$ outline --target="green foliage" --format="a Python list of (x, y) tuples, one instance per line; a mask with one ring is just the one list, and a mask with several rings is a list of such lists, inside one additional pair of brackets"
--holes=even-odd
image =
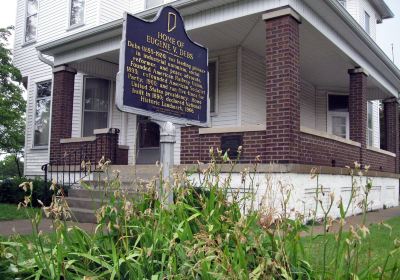
[(0, 179), (16, 177), (16, 176), (20, 176), (24, 168), (24, 164), (20, 160), (16, 154), (10, 154), (12, 155), (7, 155), (4, 159), (0, 161)]
[(20, 152), (24, 144), (24, 130), (25, 125), (24, 116), (26, 103), (22, 96), (22, 90), (19, 84), (21, 83), (22, 77), (20, 72), (12, 63), (12, 55), (11, 50), (7, 48), (7, 42), (8, 38), (11, 34), (12, 27), (8, 27), (6, 28), (0, 28), (0, 151), (4, 151), (12, 153)]
[[(17, 204), (24, 200), (25, 195), (25, 191), (19, 185), (30, 180), (26, 178), (14, 178), (12, 179), (6, 179), (1, 181), (0, 186), (0, 203)], [(51, 184), (45, 184), (44, 180), (36, 179), (32, 181), (33, 186), (32, 201), (32, 205), (35, 207), (42, 206), (38, 202), (40, 199), (45, 205), (49, 205), (51, 201), (52, 193), (49, 188)]]
[[(377, 259), (370, 257), (358, 258), (363, 254), (371, 254), (371, 237), (366, 227), (353, 228), (347, 234), (342, 231), (335, 235), (324, 233), (315, 237), (311, 231), (309, 238), (300, 238), (308, 230), (304, 224), (304, 216), (285, 210), (279, 215), (260, 210), (256, 211), (252, 208), (244, 215), (243, 206), (253, 199), (252, 195), (240, 197), (230, 188), (232, 178), (218, 174), (220, 169), (214, 162), (194, 180), (185, 173), (174, 175), (174, 205), (165, 204), (167, 195), (163, 196), (159, 193), (168, 193), (172, 186), (167, 182), (154, 182), (148, 185), (140, 197), (134, 196), (122, 188), (117, 176), (104, 182), (107, 200), (96, 213), (98, 225), (93, 235), (77, 227), (69, 227), (63, 219), (71, 215), (62, 191), (57, 191), (50, 206), (42, 208), (46, 214), (54, 217), (54, 233), (50, 236), (39, 234), (38, 225), (42, 217), (37, 213), (33, 218), (33, 238), (19, 238), (0, 243), (0, 267), (5, 268), (3, 279), (103, 279), (319, 279), (399, 279), (399, 242), (395, 241), (380, 253), (382, 258)], [(318, 209), (322, 210), (324, 219), (322, 223), (326, 232), (330, 226), (329, 212), (332, 207), (333, 195), (327, 205), (319, 202), (318, 195), (325, 195), (317, 184), (316, 192)], [(285, 195), (281, 200), (282, 209), (287, 209), (290, 193), (283, 187), (280, 192)], [(32, 188), (26, 183), (28, 193), (25, 205), (32, 199)], [(343, 219), (349, 207), (341, 204), (340, 211)], [(361, 188), (366, 194), (369, 190), (368, 184)], [(358, 189), (356, 181), (352, 179), (354, 190)], [(244, 172), (243, 177), (255, 178)], [(353, 174), (359, 174), (361, 170), (356, 170)], [(161, 183), (162, 192), (157, 191)], [(368, 203), (360, 203), (364, 208)], [(387, 238), (386, 234), (379, 238)]]

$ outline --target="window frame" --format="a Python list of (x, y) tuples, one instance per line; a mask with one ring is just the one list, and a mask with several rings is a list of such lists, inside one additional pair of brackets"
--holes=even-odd
[(86, 85), (87, 79), (100, 79), (107, 80), (109, 84), (109, 92), (107, 118), (107, 127), (105, 128), (109, 128), (112, 122), (112, 116), (113, 98), (114, 93), (113, 86), (113, 80), (103, 77), (99, 77), (87, 75), (83, 76), (83, 85), (82, 89), (81, 106), (81, 137), (84, 137), (84, 127), (85, 121), (84, 123), (85, 115), (85, 103), (86, 89)]
[(84, 1), (83, 8), (83, 15), (82, 22), (73, 24), (71, 24), (71, 20), (72, 6), (72, 2), (76, 0), (69, 0), (68, 11), (68, 26), (67, 30), (71, 30), (77, 28), (78, 28), (85, 25), (85, 21), (86, 17), (85, 15), (86, 11), (86, 0), (82, 0)]
[[(335, 111), (330, 111), (329, 108), (329, 97), (330, 95), (339, 96), (348, 96), (348, 94), (347, 93), (335, 92), (331, 92), (327, 93), (326, 107), (327, 117), (327, 132), (332, 135), (334, 135), (333, 132), (332, 121), (332, 117), (345, 117), (346, 119), (346, 136), (344, 139), (350, 140), (350, 127), (349, 112)], [(335, 136), (340, 137), (340, 136), (335, 135)]]
[[(53, 93), (53, 89), (54, 85), (53, 77), (45, 77), (45, 78), (38, 80), (33, 81), (34, 87), (35, 85), (34, 94), (34, 104), (33, 121), (32, 140), (31, 149), (37, 150), (44, 149), (48, 149), (50, 143), (51, 135), (52, 112)], [(37, 100), (48, 99), (50, 100), (49, 117), (49, 126), (48, 141), (47, 145), (36, 145), (35, 140), (35, 129), (36, 123), (35, 118), (36, 120)], [(50, 92), (50, 96), (42, 98), (38, 98), (37, 93), (38, 88), (37, 85), (41, 83), (45, 83), (47, 82), (51, 82)], [(28, 81), (28, 88), (29, 86), (29, 79)]]
[(368, 35), (371, 35), (371, 18), (370, 14), (366, 11), (364, 9), (364, 29)]
[[(215, 63), (215, 101), (214, 108), (215, 108), (214, 112), (211, 112), (211, 105), (210, 103), (209, 109), (210, 107), (210, 117), (217, 116), (219, 112), (219, 90), (218, 92), (219, 86), (219, 61), (217, 57), (215, 57), (209, 59), (208, 64), (211, 63)], [(208, 75), (208, 79), (209, 81), (209, 77)], [(208, 74), (209, 76), (209, 71)], [(211, 102), (211, 100), (209, 101)]]
[[(371, 101), (367, 101), (367, 136), (366, 134), (367, 140), (367, 146), (374, 147), (375, 142), (374, 135), (374, 103)], [(369, 126), (369, 118), (371, 115), (371, 129)], [(370, 136), (370, 132), (371, 134), (371, 139)]]
[[(36, 28), (34, 36), (34, 38), (28, 41), (26, 39), (28, 12), (28, 1), (30, 0), (25, 0), (25, 7), (24, 20), (24, 24), (23, 43), (24, 41), (23, 46), (28, 45), (29, 45), (36, 42), (37, 40), (38, 29), (39, 17), (40, 1), (38, 0), (36, 0), (37, 4), (36, 19)], [(29, 17), (33, 16), (34, 15), (30, 15)]]

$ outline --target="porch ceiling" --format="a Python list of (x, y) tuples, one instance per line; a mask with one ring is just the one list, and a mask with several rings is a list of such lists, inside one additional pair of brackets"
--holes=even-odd
[[(309, 23), (303, 20), (300, 26), (300, 46), (301, 50), (300, 59), (301, 75), (304, 79), (313, 84), (318, 88), (325, 89), (340, 90), (344, 91), (348, 89), (349, 79), (347, 70), (353, 68), (358, 65), (340, 49)], [(261, 57), (265, 57), (265, 24), (261, 19), (261, 15), (257, 14), (213, 25), (190, 31), (189, 32), (192, 39), (207, 47), (211, 50), (215, 50), (238, 46), (241, 46), (251, 50), (256, 53)], [(372, 77), (370, 77), (368, 84), (369, 99), (381, 99), (392, 96)]]

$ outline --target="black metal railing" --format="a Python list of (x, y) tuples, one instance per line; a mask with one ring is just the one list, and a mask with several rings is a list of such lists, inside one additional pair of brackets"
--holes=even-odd
[(55, 181), (56, 183), (64, 188), (68, 188), (82, 180), (89, 175), (100, 171), (101, 163), (102, 160), (106, 161), (115, 162), (117, 158), (118, 140), (119, 129), (110, 129), (108, 133), (97, 136), (95, 140), (84, 144), (78, 142), (76, 143), (65, 143), (60, 145), (58, 151), (50, 151), (50, 162), (41, 166), (41, 168), (44, 173), (44, 179), (45, 183)]

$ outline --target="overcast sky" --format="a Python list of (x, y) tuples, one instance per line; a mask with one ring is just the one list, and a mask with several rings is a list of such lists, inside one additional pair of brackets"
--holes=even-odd
[[(395, 64), (400, 68), (400, 0), (386, 0), (386, 2), (395, 14), (395, 18), (386, 20), (381, 24), (378, 25), (377, 34), (377, 42), (386, 53), (391, 60), (394, 57)], [(0, 27), (3, 27), (11, 25), (15, 25), (16, 8), (16, 4), (17, 0), (1, 0), (0, 17)], [(393, 46), (393, 51), (394, 55), (392, 55), (392, 44)]]

